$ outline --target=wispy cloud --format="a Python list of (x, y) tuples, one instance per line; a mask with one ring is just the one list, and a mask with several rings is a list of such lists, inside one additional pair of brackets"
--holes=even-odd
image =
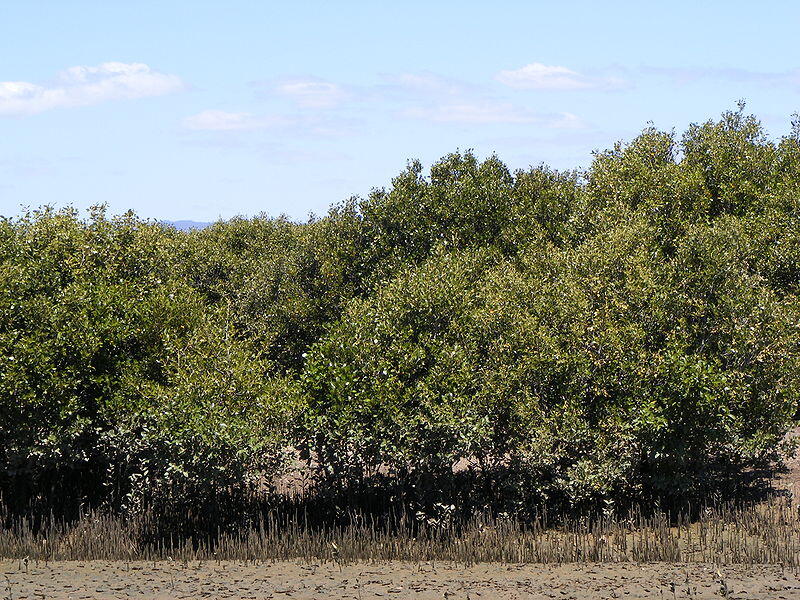
[(54, 161), (41, 157), (16, 157), (10, 158), (0, 159), (0, 168), (21, 177), (39, 177), (53, 175), (56, 171)]
[(431, 73), (404, 73), (387, 79), (389, 84), (378, 87), (384, 99), (398, 101), (397, 113), (402, 116), (439, 123), (468, 124), (478, 125), (489, 124), (536, 124), (543, 127), (580, 128), (585, 126), (582, 120), (570, 113), (545, 113), (508, 100), (486, 85), (473, 84)]
[(552, 114), (538, 112), (508, 103), (500, 103), (485, 102), (481, 103), (463, 103), (445, 104), (432, 107), (418, 107), (401, 111), (403, 116), (441, 123), (486, 124), (523, 124), (528, 123), (541, 125), (554, 128), (578, 128), (583, 127), (582, 121), (576, 116), (570, 113)]
[(570, 130), (584, 129), (587, 127), (587, 123), (575, 114), (567, 112), (563, 112), (556, 118), (550, 122), (550, 127), (557, 129), (572, 129)]
[(97, 66), (79, 66), (71, 67), (60, 73), (55, 82), (45, 85), (21, 81), (10, 81), (0, 82), (0, 115), (31, 115), (53, 109), (93, 105), (112, 100), (131, 99), (165, 95), (185, 89), (185, 84), (178, 76), (161, 73), (142, 63), (105, 62)]
[(246, 112), (229, 112), (221, 110), (206, 110), (185, 118), (183, 124), (186, 129), (197, 131), (245, 131), (285, 125), (288, 123), (288, 119), (277, 117), (258, 117)]
[(514, 70), (502, 70), (495, 76), (496, 80), (503, 84), (516, 89), (528, 89), (562, 91), (595, 90), (603, 90), (618, 89), (626, 85), (625, 81), (617, 77), (586, 75), (563, 66), (549, 65), (535, 62)]
[(294, 79), (281, 82), (274, 86), (274, 90), (279, 94), (289, 98), (300, 107), (311, 108), (331, 108), (340, 104), (348, 98), (349, 94), (341, 85), (318, 79)]
[(316, 78), (255, 82), (260, 100), (272, 101), (281, 97), (289, 97), (297, 108), (291, 109), (273, 104), (272, 116), (262, 116), (249, 112), (230, 112), (222, 110), (207, 110), (183, 119), (184, 129), (196, 132), (216, 132), (220, 145), (232, 143), (230, 138), (238, 138), (240, 132), (266, 130), (296, 137), (337, 137), (362, 132), (369, 116), (398, 116), (430, 123), (469, 125), (533, 124), (544, 129), (582, 129), (587, 127), (584, 121), (571, 112), (534, 110), (523, 103), (514, 102), (490, 83), (475, 84), (427, 72), (413, 73), (408, 72), (392, 75), (382, 75), (382, 83), (359, 86), (331, 82)]
[(430, 72), (412, 73), (407, 72), (396, 75), (384, 75), (383, 78), (386, 83), (374, 86), (373, 94), (379, 97), (397, 98), (402, 97), (452, 97), (469, 95), (480, 91), (478, 87), (459, 80), (443, 76)]
[(184, 137), (181, 142), (186, 146), (246, 154), (252, 156), (257, 156), (271, 164), (276, 164), (286, 165), (317, 160), (332, 161), (347, 159), (351, 157), (345, 153), (329, 147), (295, 143), (295, 138), (291, 136), (258, 136), (250, 135), (238, 136), (223, 132), (210, 132), (209, 134), (198, 136), (194, 135)]
[(385, 106), (389, 103), (403, 103), (472, 97), (482, 94), (485, 90), (485, 86), (476, 85), (429, 72), (416, 73), (406, 72), (398, 74), (382, 74), (380, 83), (369, 85), (355, 85), (343, 83), (337, 83), (314, 77), (252, 82), (259, 90), (259, 95), (262, 99), (287, 98), (298, 107), (325, 110), (344, 110), (355, 107), (362, 108), (366, 106)]
[(449, 104), (432, 107), (414, 107), (401, 112), (404, 116), (443, 123), (471, 123), (475, 124), (486, 123), (530, 123), (538, 120), (536, 115), (528, 111), (509, 104)]
[[(232, 112), (221, 110), (209, 109), (183, 119), (183, 129), (193, 132), (211, 132), (220, 135), (259, 131), (261, 130), (276, 131), (296, 137), (336, 137), (349, 133), (358, 126), (357, 120), (341, 116), (297, 114), (256, 115), (248, 112)], [(228, 141), (222, 141), (221, 145), (228, 145)]]

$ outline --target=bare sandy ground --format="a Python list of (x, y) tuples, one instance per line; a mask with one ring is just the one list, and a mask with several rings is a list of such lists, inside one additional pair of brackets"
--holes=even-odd
[(164, 598), (226, 598), (245, 599), (280, 598), (336, 600), (341, 599), (407, 598), (422, 599), (504, 599), (701, 598), (800, 599), (800, 578), (797, 573), (777, 566), (731, 567), (697, 564), (628, 564), (502, 565), (485, 564), (469, 567), (447, 564), (416, 564), (402, 563), (345, 565), (283, 562), (255, 564), (221, 563), (65, 562), (30, 564), (8, 560), (0, 562), (0, 599), (53, 599)]

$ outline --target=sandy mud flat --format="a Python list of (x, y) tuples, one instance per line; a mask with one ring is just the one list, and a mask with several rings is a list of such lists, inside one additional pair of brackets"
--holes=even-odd
[(619, 598), (721, 598), (727, 593), (729, 598), (800, 599), (800, 578), (796, 572), (776, 566), (722, 567), (699, 564), (649, 564), (481, 565), (466, 567), (450, 564), (413, 564), (405, 563), (338, 565), (285, 562), (253, 564), (233, 563), (120, 562), (115, 561), (28, 563), (7, 560), (0, 562), (0, 599), (7, 599), (204, 598), (260, 599), (264, 598), (335, 599), (409, 598), (422, 599), (506, 599), (549, 598), (572, 599)]

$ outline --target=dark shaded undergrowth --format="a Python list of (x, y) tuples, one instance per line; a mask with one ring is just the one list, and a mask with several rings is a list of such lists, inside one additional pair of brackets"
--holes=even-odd
[(629, 508), (625, 514), (609, 513), (582, 517), (562, 515), (550, 522), (548, 509), (524, 522), (505, 513), (477, 512), (464, 519), (442, 506), (436, 516), (393, 511), (365, 513), (349, 505), (338, 510), (325, 501), (323, 514), (315, 513), (316, 503), (296, 503), (268, 509), (246, 522), (213, 531), (175, 532), (148, 513), (127, 518), (88, 511), (75, 520), (14, 518), (0, 529), (0, 557), (40, 561), (63, 560), (243, 560), (247, 561), (296, 560), (348, 562), (390, 560), (518, 563), (523, 562), (697, 562), (725, 564), (748, 564), (779, 563), (787, 567), (800, 567), (800, 520), (797, 506), (788, 497), (774, 496), (765, 501), (690, 507), (675, 513), (659, 507)]

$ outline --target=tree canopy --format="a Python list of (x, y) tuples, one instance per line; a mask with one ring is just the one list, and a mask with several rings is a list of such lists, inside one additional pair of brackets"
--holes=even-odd
[(649, 127), (633, 140), (596, 154), (589, 170), (560, 172), (542, 165), (513, 173), (495, 156), (480, 161), (471, 151), (447, 155), (426, 171), (414, 161), (384, 189), (334, 205), (325, 217), (302, 223), (264, 216), (231, 219), (202, 230), (181, 232), (128, 214), (110, 218), (100, 206), (83, 219), (75, 210), (42, 209), (0, 221), (0, 492), (5, 503), (19, 508), (60, 498), (126, 511), (223, 507), (243, 495), (269, 490), (296, 453), (308, 458), (320, 484), (349, 489), (382, 476), (415, 490), (417, 500), (443, 497), (460, 468), (483, 475), (498, 506), (522, 512), (541, 502), (594, 506), (638, 499), (694, 499), (736, 484), (736, 474), (780, 463), (785, 435), (795, 424), (800, 381), (800, 121), (780, 140), (770, 140), (756, 118), (739, 109), (690, 128), (681, 136)]

